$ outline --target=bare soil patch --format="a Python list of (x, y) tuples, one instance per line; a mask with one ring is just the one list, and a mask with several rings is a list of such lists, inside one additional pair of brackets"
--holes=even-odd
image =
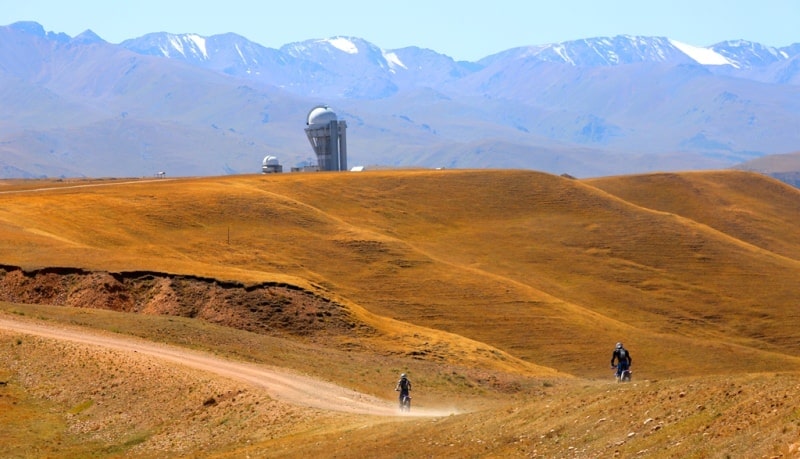
[(362, 323), (358, 323), (341, 304), (293, 285), (278, 283), (266, 283), (251, 285), (199, 277), (152, 272), (94, 272), (71, 268), (49, 268), (26, 271), (15, 266), (0, 266), (0, 301), (104, 309), (122, 312), (168, 315), (199, 319), (214, 323), (261, 334), (282, 335), (320, 339), (324, 336), (339, 335), (344, 336), (351, 335), (356, 327), (367, 327)]

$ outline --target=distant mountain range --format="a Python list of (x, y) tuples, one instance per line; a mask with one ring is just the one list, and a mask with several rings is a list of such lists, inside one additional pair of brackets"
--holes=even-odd
[(0, 27), (0, 177), (81, 176), (142, 176), (164, 171), (169, 175), (210, 175), (259, 172), (262, 157), (276, 155), (285, 168), (316, 161), (303, 131), (309, 109), (327, 103), (348, 125), (348, 164), (387, 167), (524, 168), (584, 177), (668, 170), (749, 167), (768, 171), (772, 154), (799, 166), (795, 153), (800, 147), (800, 43), (778, 49), (738, 39), (702, 48), (661, 37), (617, 36), (515, 48), (472, 62), (456, 61), (432, 50), (414, 47), (386, 50), (357, 37), (338, 37), (287, 44), (279, 49), (267, 48), (233, 33), (204, 37), (193, 34), (153, 33), (112, 45), (89, 30), (75, 37), (46, 31), (36, 22), (22, 22)]

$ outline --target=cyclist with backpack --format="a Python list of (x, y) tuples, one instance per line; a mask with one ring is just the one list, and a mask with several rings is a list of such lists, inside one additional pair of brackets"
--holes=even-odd
[(618, 342), (616, 345), (611, 358), (611, 366), (616, 368), (616, 377), (619, 381), (625, 371), (630, 369), (632, 362), (631, 353), (626, 349), (625, 349), (622, 343)]
[(399, 402), (401, 411), (405, 408), (404, 402), (407, 397), (409, 397), (409, 393), (411, 390), (411, 383), (406, 374), (402, 373), (395, 389), (395, 391), (400, 391), (399, 398)]

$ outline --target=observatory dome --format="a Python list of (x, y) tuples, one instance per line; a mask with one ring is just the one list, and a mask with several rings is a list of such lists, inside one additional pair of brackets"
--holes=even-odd
[(312, 109), (309, 113), (307, 119), (307, 125), (322, 124), (327, 124), (332, 121), (336, 121), (337, 117), (335, 113), (327, 106), (317, 106)]
[(270, 156), (267, 156), (263, 159), (262, 166), (272, 166), (279, 165), (279, 161), (277, 157), (269, 155)]

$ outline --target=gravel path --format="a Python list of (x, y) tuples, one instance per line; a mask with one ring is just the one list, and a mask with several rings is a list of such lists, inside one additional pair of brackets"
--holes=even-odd
[[(394, 403), (347, 389), (337, 385), (276, 368), (228, 360), (205, 353), (124, 336), (111, 334), (84, 328), (47, 324), (16, 318), (0, 317), (0, 329), (4, 329), (51, 339), (76, 342), (120, 351), (140, 353), (228, 378), (240, 380), (265, 389), (274, 398), (288, 403), (325, 410), (384, 416), (396, 416), (401, 415)], [(430, 417), (445, 416), (452, 413), (415, 409), (409, 415)]]

